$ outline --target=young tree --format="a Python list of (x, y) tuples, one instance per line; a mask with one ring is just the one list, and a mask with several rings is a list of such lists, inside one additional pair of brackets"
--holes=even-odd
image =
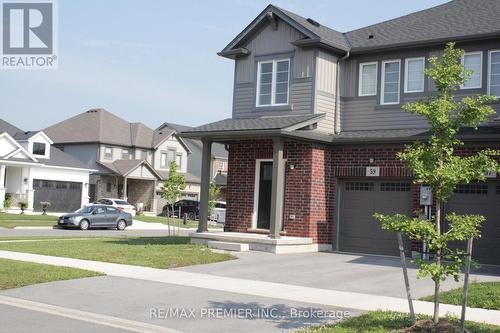
[(161, 197), (166, 200), (169, 205), (170, 205), (172, 214), (173, 214), (175, 202), (179, 199), (182, 189), (183, 191), (186, 187), (186, 181), (184, 176), (177, 173), (177, 166), (175, 161), (171, 161), (169, 168), (169, 175), (162, 185), (161, 190)]
[(215, 211), (215, 207), (220, 191), (220, 189), (219, 189), (214, 181), (213, 180), (210, 184), (209, 191), (209, 200), (208, 205), (209, 215), (211, 216), (213, 215)]
[(441, 58), (433, 57), (429, 59), (430, 67), (424, 71), (435, 83), (438, 92), (426, 100), (405, 104), (403, 110), (425, 117), (430, 126), (430, 138), (424, 142), (416, 142), (405, 147), (404, 151), (398, 154), (399, 159), (405, 161), (414, 174), (414, 182), (431, 186), (435, 195), (436, 205), (435, 217), (430, 221), (398, 214), (390, 216), (375, 213), (374, 218), (380, 221), (384, 230), (400, 232), (415, 240), (426, 240), (429, 250), (435, 254), (432, 261), (416, 260), (419, 267), (419, 277), (430, 276), (435, 283), (434, 302), (434, 323), (439, 322), (439, 303), (440, 283), (450, 275), (458, 281), (466, 253), (462, 250), (449, 248), (448, 243), (452, 241), (464, 241), (470, 238), (480, 238), (479, 228), (485, 217), (478, 215), (459, 215), (451, 212), (444, 217), (449, 226), (449, 230), (443, 233), (440, 227), (442, 216), (442, 207), (452, 194), (457, 185), (474, 181), (484, 181), (486, 172), (500, 170), (496, 158), (500, 152), (492, 149), (485, 149), (473, 155), (465, 157), (455, 154), (455, 148), (465, 144), (456, 136), (461, 128), (477, 128), (480, 123), (485, 121), (495, 112), (488, 104), (494, 101), (495, 97), (484, 95), (470, 96), (459, 99), (453, 94), (471, 75), (470, 71), (465, 70), (461, 62), (465, 51), (454, 48), (454, 43), (448, 43)]

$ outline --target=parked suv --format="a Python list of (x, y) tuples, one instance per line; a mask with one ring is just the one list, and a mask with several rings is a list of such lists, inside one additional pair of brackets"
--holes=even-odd
[(188, 215), (188, 219), (194, 220), (198, 218), (199, 214), (199, 201), (183, 199), (178, 201), (174, 204), (174, 212), (171, 212), (171, 205), (164, 205), (161, 215), (166, 216), (172, 216), (182, 218), (185, 213), (189, 214)]
[(134, 206), (127, 202), (121, 199), (109, 198), (101, 198), (94, 203), (99, 204), (109, 205), (115, 207), (121, 211), (127, 212), (128, 213), (132, 215), (132, 217), (135, 217), (136, 213), (136, 209)]

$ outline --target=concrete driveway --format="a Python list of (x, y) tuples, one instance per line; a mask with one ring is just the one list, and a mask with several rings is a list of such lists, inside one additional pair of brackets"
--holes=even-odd
[[(328, 252), (297, 254), (286, 254), (278, 255), (261, 252), (241, 252), (236, 254), (240, 260), (229, 261), (211, 264), (193, 266), (177, 269), (184, 271), (210, 274), (219, 276), (232, 277), (263, 281), (284, 283), (294, 285), (336, 290), (405, 298), (406, 294), (403, 282), (403, 277), (399, 258), (382, 256), (333, 253)], [(416, 279), (417, 268), (413, 267), (409, 271), (412, 294), (415, 298), (433, 294), (434, 286), (430, 279)], [(500, 281), (500, 267), (488, 266), (476, 271), (471, 277), (471, 281)], [(442, 284), (443, 291), (462, 286), (462, 281), (457, 283), (450, 279)]]
[[(94, 314), (121, 318), (137, 323), (139, 330), (128, 327), (131, 331), (140, 332), (196, 332), (202, 333), (219, 332), (290, 332), (303, 326), (322, 324), (332, 322), (332, 318), (319, 318), (309, 317), (307, 313), (322, 311), (329, 314), (347, 311), (349, 315), (357, 315), (359, 311), (260, 297), (141, 280), (107, 276), (45, 283), (0, 292), (0, 297), (5, 296), (36, 302), (37, 311), (15, 307), (0, 305), (0, 332), (40, 332), (42, 327), (51, 332), (69, 332), (64, 330), (65, 325), (70, 325), (74, 332), (126, 332), (109, 326), (106, 319), (95, 318), (100, 324), (91, 324), (82, 320), (70, 320), (53, 315), (41, 314), (46, 304), (60, 307), (62, 312), (66, 309), (76, 309), (85, 313), (86, 319), (94, 320)], [(187, 309), (186, 316), (172, 312), (168, 315), (170, 310)], [(217, 309), (217, 313), (209, 314), (207, 309)], [(162, 310), (167, 312), (167, 316), (159, 316)], [(155, 326), (159, 328), (148, 326), (140, 328), (141, 324)], [(10, 316), (16, 320), (7, 320)], [(193, 311), (194, 316), (188, 315)]]

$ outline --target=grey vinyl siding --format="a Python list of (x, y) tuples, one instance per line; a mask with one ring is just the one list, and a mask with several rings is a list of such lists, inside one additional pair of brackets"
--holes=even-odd
[[(263, 27), (245, 46), (251, 53), (247, 58), (240, 58), (235, 61), (235, 73), (233, 103), (233, 118), (246, 118), (270, 115), (286, 115), (307, 114), (313, 112), (313, 79), (314, 73), (315, 51), (311, 49), (304, 50), (296, 47), (291, 43), (305, 36), (284, 22), (279, 21), (277, 30), (273, 30), (270, 25)], [(257, 62), (263, 60), (278, 59), (281, 58), (290, 58), (290, 72), (289, 105), (283, 106), (256, 107)]]
[(334, 133), (334, 119), (336, 99), (334, 94), (330, 94), (316, 90), (315, 103), (316, 113), (325, 113), (325, 118), (318, 122), (317, 129), (324, 132), (330, 133)]
[[(340, 83), (341, 107), (341, 131), (392, 129), (425, 128), (429, 125), (421, 118), (403, 111), (400, 106), (406, 103), (426, 98), (436, 90), (435, 85), (429, 77), (424, 80), (424, 93), (404, 93), (405, 67), (405, 60), (409, 58), (426, 57), (426, 67), (430, 66), (428, 62), (429, 57), (441, 55), (444, 45), (421, 49), (394, 51), (387, 53), (368, 54), (353, 56), (342, 63)], [(400, 86), (400, 104), (394, 105), (380, 105), (382, 61), (387, 60), (396, 60), (401, 59)], [(456, 97), (462, 97), (473, 94), (487, 94), (488, 51), (500, 48), (499, 40), (495, 42), (478, 42), (480, 41), (457, 44), (457, 48), (463, 48), (466, 52), (483, 51), (482, 88), (476, 89), (459, 90)], [(358, 97), (359, 73), (359, 64), (374, 61), (378, 62), (377, 96)], [(492, 105), (497, 112), (493, 118), (500, 114), (500, 104), (496, 103)]]
[(315, 113), (325, 113), (325, 118), (318, 122), (317, 129), (324, 132), (333, 133), (335, 128), (334, 123), (336, 99), (336, 88), (337, 90), (336, 76), (338, 57), (330, 53), (322, 51), (318, 51), (316, 56), (315, 81), (315, 98), (314, 102), (315, 108)]
[(96, 169), (100, 171), (104, 170), (97, 162), (98, 155), (99, 151), (99, 144), (66, 144), (62, 145), (55, 145), (61, 147), (65, 153), (77, 159), (86, 165), (90, 169)]

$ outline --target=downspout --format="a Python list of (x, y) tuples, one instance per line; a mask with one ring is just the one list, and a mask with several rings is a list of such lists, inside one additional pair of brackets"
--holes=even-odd
[[(339, 58), (338, 63), (337, 61), (336, 82), (336, 95), (335, 114), (334, 133), (336, 134), (340, 133), (341, 130), (340, 125), (340, 63), (345, 60), (349, 58), (350, 54), (350, 48), (343, 57)], [(348, 41), (346, 36), (344, 35), (345, 40), (348, 45), (349, 45), (349, 41)]]

